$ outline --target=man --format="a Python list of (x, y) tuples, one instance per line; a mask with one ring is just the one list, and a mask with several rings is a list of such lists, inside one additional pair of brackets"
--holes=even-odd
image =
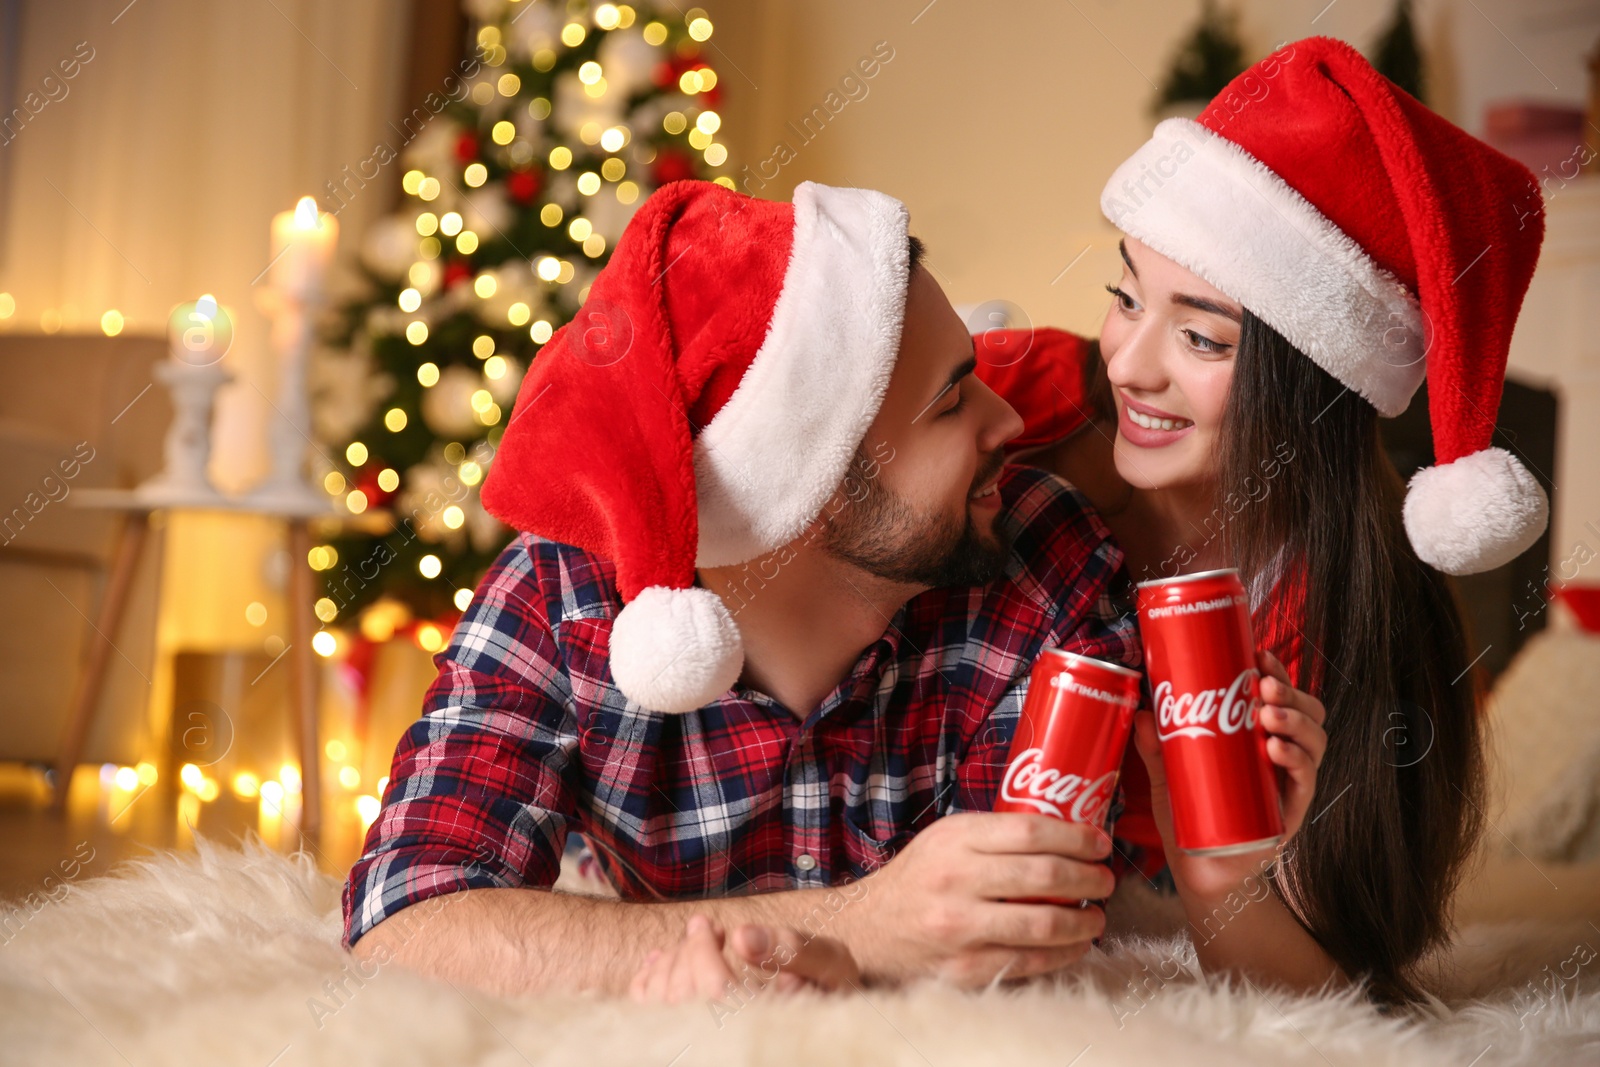
[[(656, 192), (633, 218), (578, 316), (533, 361), (482, 493), (485, 507), (522, 532), (488, 572), (444, 652), (421, 719), (400, 739), (382, 808), (344, 891), (345, 941), (357, 953), (508, 993), (581, 988), (659, 999), (718, 994), (744, 963), (785, 987), (943, 975), (965, 985), (1050, 972), (1076, 961), (1103, 929), (1103, 912), (1012, 901), (1041, 895), (1103, 900), (1112, 891), (1105, 834), (1040, 816), (989, 813), (1034, 658), (1049, 645), (1137, 665), (1132, 623), (1111, 601), (1124, 579), (1120, 554), (1074, 490), (1041, 470), (1003, 466), (1003, 445), (1023, 429), (1015, 411), (976, 378), (973, 342), (928, 270), (902, 204), (880, 193), (802, 183), (790, 205), (759, 200), (705, 182), (676, 182)], [(621, 900), (549, 892), (570, 831), (582, 833)]]

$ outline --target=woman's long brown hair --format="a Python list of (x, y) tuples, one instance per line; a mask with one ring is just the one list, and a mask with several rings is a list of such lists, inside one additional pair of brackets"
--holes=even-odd
[(1419, 560), (1405, 535), (1401, 514), (1404, 486), (1381, 444), (1375, 408), (1334, 379), (1266, 324), (1246, 311), (1224, 421), (1221, 485), (1243, 483), (1286, 440), (1296, 451), (1292, 462), (1281, 465), (1265, 496), (1245, 507), (1225, 528), (1225, 542), (1244, 577), (1261, 574), (1277, 554), (1304, 577), (1305, 589), (1299, 688), (1311, 688), (1327, 708), (1328, 747), (1319, 772), (1314, 811), (1297, 833), (1291, 859), (1273, 879), (1297, 905), (1301, 922), (1348, 975), (1366, 977), (1370, 996), (1386, 1004), (1421, 1000), (1414, 969), (1421, 956), (1450, 937), (1452, 900), (1482, 830), (1486, 773), (1477, 684), (1471, 672), (1464, 621), (1448, 578)]
[[(1328, 743), (1312, 808), (1271, 880), (1303, 926), (1348, 975), (1365, 980), (1368, 996), (1385, 1007), (1423, 1000), (1416, 964), (1451, 935), (1452, 902), (1483, 829), (1486, 777), (1479, 688), (1470, 667), (1464, 620), (1448, 578), (1417, 559), (1400, 518), (1404, 487), (1380, 442), (1376, 411), (1247, 310), (1243, 320), (1222, 435), (1220, 490), (1232, 487), (1250, 502), (1226, 520), (1223, 541), (1247, 585), (1279, 560), (1303, 581), (1302, 654), (1296, 686), (1316, 694), (1326, 707)], [(1094, 357), (1091, 395), (1115, 417), (1101, 360)], [(1264, 495), (1249, 489), (1274, 469)], [(1294, 450), (1292, 462), (1276, 464), (1285, 443)]]

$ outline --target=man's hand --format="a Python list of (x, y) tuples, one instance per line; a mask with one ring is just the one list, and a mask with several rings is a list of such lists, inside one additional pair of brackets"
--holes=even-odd
[(745, 923), (737, 926), (728, 938), (721, 923), (699, 912), (690, 918), (684, 935), (673, 948), (649, 952), (629, 985), (629, 996), (640, 1002), (680, 1003), (695, 999), (716, 1000), (728, 995), (730, 983), (751, 991), (770, 988), (786, 994), (806, 987), (830, 992), (854, 987), (861, 977), (855, 961), (843, 943), (827, 937), (806, 938), (794, 928)]
[(869, 978), (896, 981), (934, 973), (968, 989), (984, 986), (997, 977), (1024, 978), (1053, 972), (1077, 962), (1106, 927), (1102, 908), (1016, 902), (1018, 898), (1053, 897), (1090, 900), (1110, 897), (1116, 881), (1101, 860), (1110, 854), (1111, 838), (1098, 828), (1041, 815), (1014, 813), (958, 813), (941, 818), (915, 836), (892, 861), (863, 880), (864, 896), (836, 920), (849, 923), (851, 943)]

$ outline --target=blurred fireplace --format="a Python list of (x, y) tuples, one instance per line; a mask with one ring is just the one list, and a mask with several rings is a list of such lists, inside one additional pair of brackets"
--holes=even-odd
[[(1546, 626), (1551, 610), (1546, 586), (1551, 556), (1551, 532), (1548, 528), (1536, 543), (1512, 561), (1494, 570), (1454, 579), (1469, 624), (1469, 656), (1477, 656), (1487, 684), (1500, 674), (1529, 637)], [(1552, 391), (1533, 387), (1507, 377), (1493, 443), (1517, 455), (1539, 481), (1551, 498), (1552, 512), (1556, 505), (1556, 491), (1549, 477), (1557, 469), (1558, 399)], [(1434, 456), (1428, 417), (1427, 387), (1425, 382), (1401, 417), (1379, 421), (1386, 449), (1403, 479), (1408, 480), (1420, 468), (1433, 464)]]

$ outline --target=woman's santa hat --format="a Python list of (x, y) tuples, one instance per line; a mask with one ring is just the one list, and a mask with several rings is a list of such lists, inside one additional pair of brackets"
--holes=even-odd
[(1237, 77), (1196, 120), (1169, 119), (1112, 175), (1101, 195), (1102, 212), (1120, 229), (1227, 293), (1387, 417), (1403, 411), (1426, 374), (1436, 463), (1412, 477), (1404, 506), (1406, 531), (1420, 558), (1442, 571), (1465, 575), (1502, 565), (1529, 547), (1545, 529), (1549, 505), (1542, 487), (1513, 455), (1491, 444), (1512, 331), (1538, 257), (1544, 226), (1542, 203), (1532, 172), (1445, 120), (1382, 76), (1348, 44), (1316, 36), (1290, 45)]
[(696, 585), (696, 567), (734, 566), (760, 557), (800, 537), (836, 491), (886, 392), (898, 352), (909, 274), (908, 214), (902, 203), (876, 191), (801, 183), (791, 204), (757, 199), (710, 182), (678, 181), (660, 188), (634, 215), (573, 321), (558, 330), (531, 364), (481, 493), (486, 510), (515, 528), (613, 560), (624, 606), (613, 623), (609, 659), (613, 679), (624, 696), (650, 710), (684, 713), (709, 703), (737, 682), (744, 661), (735, 620), (717, 593)]

